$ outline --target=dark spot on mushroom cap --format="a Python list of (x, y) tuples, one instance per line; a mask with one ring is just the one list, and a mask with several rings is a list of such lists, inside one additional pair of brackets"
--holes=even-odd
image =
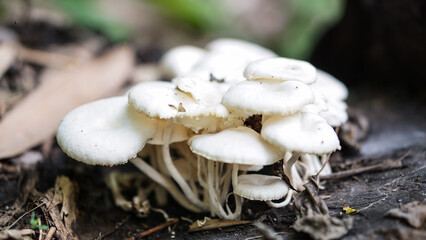
[(324, 144), (324, 140), (323, 141), (322, 139), (321, 144)]

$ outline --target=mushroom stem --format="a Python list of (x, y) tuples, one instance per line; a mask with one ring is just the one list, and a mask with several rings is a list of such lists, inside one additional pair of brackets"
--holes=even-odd
[(176, 168), (173, 163), (170, 153), (170, 151), (169, 144), (173, 128), (173, 122), (169, 119), (164, 135), (165, 144), (162, 147), (163, 158), (164, 164), (166, 168), (175, 182), (176, 182), (183, 192), (189, 201), (191, 202), (198, 207), (204, 210), (206, 209), (204, 205), (195, 194)]
[[(296, 179), (297, 178), (293, 177), (293, 173), (292, 168), (294, 164), (298, 159), (300, 155), (300, 153), (296, 152), (291, 155), (291, 158), (286, 161), (284, 161), (284, 171), (285, 175), (289, 178), (290, 182), (294, 188), (299, 189), (302, 187), (303, 189), (303, 182), (300, 181), (302, 180)], [(297, 181), (297, 185), (296, 183)], [(299, 177), (300, 179), (300, 176)]]
[(226, 213), (220, 204), (218, 200), (217, 193), (214, 187), (214, 176), (215, 178), (214, 166), (215, 162), (209, 159), (208, 164), (208, 168), (207, 185), (210, 202), (210, 205), (213, 210), (213, 212), (219, 216), (220, 218), (224, 218), (225, 219), (227, 215)]
[[(241, 210), (241, 198), (238, 196), (234, 196), (235, 200), (236, 208), (234, 212), (233, 213), (226, 202), (226, 207), (227, 211), (226, 213), (218, 199), (218, 195), (220, 195), (215, 189), (214, 185), (215, 177), (220, 177), (213, 174), (215, 174), (215, 162), (213, 161), (208, 161), (208, 183), (207, 181), (210, 200), (211, 206), (214, 212), (220, 217), (224, 219), (233, 220), (231, 219), (236, 219), (240, 216)], [(237, 173), (238, 171), (238, 165), (237, 167)]]
[(187, 209), (191, 211), (197, 212), (201, 212), (201, 209), (197, 207), (197, 206), (193, 204), (183, 195), (182, 194), (174, 184), (173, 182), (163, 176), (159, 173), (152, 167), (140, 158), (134, 158), (129, 160), (134, 165), (146, 175), (158, 184), (160, 185), (167, 190), (178, 203)]
[(284, 201), (276, 203), (269, 200), (265, 202), (271, 207), (278, 208), (286, 206), (289, 204), (292, 198), (292, 196), (294, 192), (295, 191), (290, 189)]
[[(165, 206), (167, 203), (167, 193), (164, 188), (160, 187), (156, 187), (154, 191), (155, 191), (155, 199), (159, 206)], [(150, 161), (152, 165), (153, 168), (158, 170), (159, 172), (163, 174), (164, 172), (159, 168), (158, 150), (156, 146), (154, 148), (153, 146), (150, 152)]]
[(238, 177), (239, 165), (237, 164), (233, 164), (232, 175), (232, 182), (233, 188), (237, 188), (236, 187), (238, 184)]

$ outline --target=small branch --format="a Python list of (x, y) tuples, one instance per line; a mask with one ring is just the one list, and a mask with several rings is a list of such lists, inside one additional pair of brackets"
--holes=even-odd
[(141, 238), (145, 237), (153, 233), (163, 229), (166, 227), (170, 226), (177, 223), (180, 220), (177, 218), (173, 218), (169, 220), (168, 221), (150, 229), (139, 234), (138, 237)]
[(124, 218), (121, 222), (117, 223), (114, 229), (107, 233), (98, 237), (96, 240), (100, 240), (112, 234), (124, 225), (128, 221), (129, 217), (125, 217), (127, 218)]
[(344, 178), (350, 177), (356, 175), (363, 174), (363, 173), (379, 171), (383, 171), (391, 169), (401, 168), (403, 167), (402, 162), (403, 159), (407, 156), (409, 152), (405, 153), (401, 158), (395, 160), (389, 159), (388, 159), (383, 162), (382, 163), (370, 166), (347, 170), (334, 173), (333, 173), (329, 175), (321, 176), (321, 180), (339, 179)]
[(35, 210), (45, 204), (43, 203), (38, 205), (37, 206), (21, 215), (17, 220), (7, 227), (6, 227), (2, 229), (0, 229), (1, 231), (5, 230), (9, 230), (10, 229), (18, 222), (29, 213)]

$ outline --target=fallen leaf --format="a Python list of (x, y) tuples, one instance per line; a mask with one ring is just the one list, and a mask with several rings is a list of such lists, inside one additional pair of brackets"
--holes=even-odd
[(0, 234), (0, 240), (4, 240), (11, 239), (21, 240), (32, 239), (29, 235), (33, 235), (35, 234), (34, 230), (30, 229), (25, 229), (19, 230), (15, 229), (11, 229), (9, 230), (1, 231)]
[(246, 224), (251, 223), (251, 221), (241, 220), (233, 220), (213, 219), (205, 219), (203, 220), (198, 220), (189, 226), (189, 228), (188, 232), (192, 232), (210, 230), (220, 228), (233, 226)]
[(23, 152), (28, 149), (41, 143), (54, 135), (57, 126), (65, 114), (76, 107), (85, 103), (90, 102), (103, 97), (112, 96), (125, 82), (132, 71), (133, 65), (133, 55), (131, 51), (128, 47), (120, 47), (110, 51), (105, 55), (88, 63), (84, 66), (70, 70), (59, 70), (45, 74), (40, 86), (29, 94), (9, 112), (5, 116), (0, 123), (0, 159), (13, 156)]
[(389, 210), (386, 214), (386, 216), (394, 217), (402, 219), (409, 223), (413, 227), (417, 228), (421, 227), (424, 223), (426, 219), (426, 204), (425, 204), (421, 202), (415, 201), (404, 205), (400, 208), (396, 208)]
[(303, 232), (310, 235), (311, 238), (320, 240), (340, 238), (348, 233), (348, 231), (352, 228), (353, 218), (349, 217), (341, 219), (330, 216), (328, 208), (324, 201), (318, 195), (319, 188), (317, 183), (318, 179), (314, 177), (309, 179), (308, 183), (304, 184), (305, 190), (295, 195), (294, 200), (294, 208), (297, 219), (292, 227), (299, 232)]
[(76, 195), (77, 187), (75, 183), (71, 182), (69, 178), (65, 176), (59, 176), (56, 180), (54, 188), (49, 189), (43, 197), (41, 201), (46, 205), (41, 208), (45, 208), (51, 218), (56, 229), (56, 235), (58, 235), (60, 239), (78, 239), (78, 237), (73, 233), (72, 226), (76, 219), (77, 214), (77, 210), (76, 201), (77, 197)]
[(346, 214), (353, 214), (358, 213), (358, 210), (350, 208), (348, 205), (345, 205), (343, 208), (343, 212), (344, 210)]

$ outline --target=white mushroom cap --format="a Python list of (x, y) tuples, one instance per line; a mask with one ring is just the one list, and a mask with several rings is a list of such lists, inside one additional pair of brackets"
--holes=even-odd
[(328, 125), (326, 121), (319, 115), (312, 113), (300, 113), (293, 115), (284, 117), (276, 116), (272, 116), (263, 123), (261, 134), (264, 139), (273, 144), (287, 151), (294, 152), (318, 154), (318, 155), (332, 152), (340, 148), (338, 137), (332, 127)]
[(128, 159), (135, 157), (138, 152), (143, 148), (147, 140), (154, 134), (157, 122), (142, 114), (138, 113), (128, 106), (127, 101), (127, 97), (115, 97), (97, 101), (80, 106), (69, 113), (65, 116), (59, 125), (57, 132), (57, 137), (58, 143), (66, 154), (72, 158), (85, 163), (95, 165), (113, 165), (126, 163)]
[(225, 38), (221, 38), (223, 39), (218, 39), (211, 42), (205, 47), (212, 52), (219, 53), (225, 53), (243, 56), (249, 60), (252, 61), (265, 58), (276, 57), (276, 54), (270, 50), (260, 46), (256, 44), (241, 40)]
[(222, 97), (222, 93), (219, 88), (217, 84), (208, 81), (204, 81), (200, 79), (192, 77), (180, 77), (172, 80), (176, 84), (178, 89), (182, 91), (191, 95), (198, 103), (209, 105), (216, 105), (221, 103)]
[(177, 90), (175, 84), (168, 82), (162, 82), (159, 81), (155, 82), (147, 82), (138, 84), (130, 90), (128, 95), (129, 103), (134, 109), (151, 117), (166, 119), (174, 118), (179, 112), (186, 111), (189, 109), (197, 107), (197, 102), (189, 95), (181, 91)]
[(317, 77), (316, 68), (308, 62), (293, 59), (285, 58), (271, 58), (259, 60), (251, 63), (247, 66), (244, 72), (244, 75), (247, 80), (251, 80), (270, 79), (282, 81), (297, 81), (302, 82), (306, 84), (310, 84), (314, 83)]
[(171, 132), (170, 140), (167, 140), (163, 139), (165, 130), (166, 130), (168, 121), (166, 120), (160, 119), (158, 121), (155, 133), (148, 141), (149, 144), (156, 145), (163, 145), (167, 142), (168, 143), (180, 142), (185, 141), (189, 139), (190, 135), (187, 128), (186, 128), (182, 125), (178, 124), (174, 124), (173, 127), (172, 134)]
[(160, 62), (160, 65), (166, 76), (169, 77), (181, 76), (186, 74), (191, 71), (191, 70), (198, 61), (203, 58), (206, 53), (206, 51), (200, 48), (192, 46), (179, 46), (174, 48), (173, 48), (165, 53)]
[(264, 80), (260, 81), (245, 81), (232, 86), (224, 96), (222, 102), (227, 108), (252, 114), (271, 114), (288, 115), (300, 111), (302, 107), (313, 102), (314, 100), (313, 92), (309, 86), (303, 83), (295, 81), (278, 82), (271, 80)]
[(319, 111), (320, 116), (324, 118), (327, 122), (327, 123), (333, 127), (336, 127), (340, 126), (348, 120), (347, 107), (346, 103), (342, 101), (338, 100), (329, 100), (327, 103), (327, 109), (320, 112)]
[(252, 165), (269, 165), (279, 160), (283, 155), (283, 151), (267, 142), (261, 138), (260, 134), (249, 128), (245, 127), (237, 127), (235, 128), (228, 129), (215, 134), (205, 134), (192, 137), (189, 141), (191, 150), (195, 153), (210, 160), (219, 161), (229, 163)]
[(256, 174), (247, 174), (238, 176), (238, 184), (234, 188), (233, 192), (238, 195), (251, 200), (257, 200), (264, 201), (275, 200), (280, 199), (286, 196), (289, 190), (287, 185), (280, 177)]
[[(202, 79), (210, 78), (210, 74), (217, 79), (219, 79), (232, 83), (243, 81), (245, 80), (243, 74), (245, 67), (252, 61), (243, 56), (230, 53), (222, 52), (219, 53), (215, 52), (210, 52), (197, 63), (192, 70), (198, 72), (197, 74), (202, 74)], [(188, 74), (191, 75), (191, 72)]]
[(317, 72), (317, 78), (316, 82), (312, 85), (312, 87), (317, 89), (326, 96), (327, 96), (327, 99), (340, 100), (345, 100), (348, 96), (348, 90), (344, 84), (331, 75), (323, 71), (318, 69)]

